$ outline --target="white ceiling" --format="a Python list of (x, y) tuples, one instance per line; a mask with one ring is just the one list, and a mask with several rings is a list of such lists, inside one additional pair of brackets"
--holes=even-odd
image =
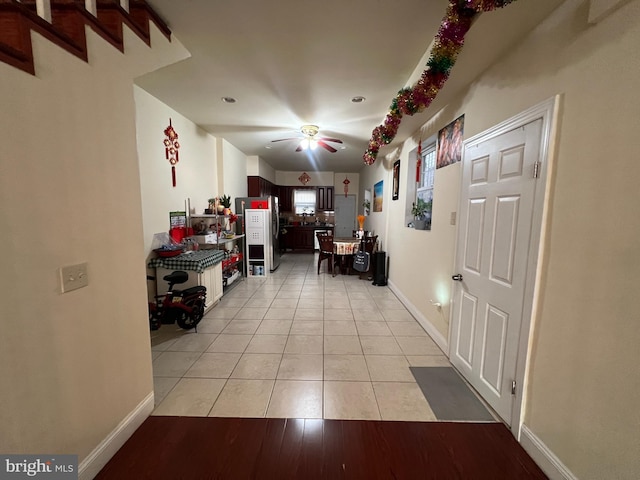
[[(373, 129), (382, 122), (397, 91), (413, 83), (424, 69), (430, 45), (446, 12), (448, 0), (325, 0), (317, 4), (306, 0), (279, 0), (275, 2), (260, 0), (230, 1), (193, 0), (147, 0), (153, 9), (165, 20), (173, 34), (192, 53), (190, 58), (142, 77), (136, 82), (144, 89), (215, 136), (224, 138), (247, 155), (258, 155), (277, 170), (355, 172), (364, 166), (362, 159)], [(466, 43), (447, 84), (429, 109), (403, 121), (392, 148), (413, 133), (453, 96), (512, 46), (564, 0), (519, 0), (502, 9), (482, 14), (466, 36)], [(313, 152), (295, 152), (297, 141), (271, 142), (281, 138), (300, 137), (300, 126), (309, 123), (320, 126), (320, 135), (342, 139), (346, 148), (333, 154), (319, 148)], [(359, 104), (350, 102), (353, 96), (365, 96), (367, 101)], [(236, 104), (222, 103), (221, 97), (236, 97)]]

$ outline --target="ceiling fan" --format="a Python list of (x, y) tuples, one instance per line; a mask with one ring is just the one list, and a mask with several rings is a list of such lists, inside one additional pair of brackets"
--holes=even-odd
[[(314, 150), (319, 146), (332, 153), (336, 152), (337, 149), (325, 142), (332, 142), (342, 144), (342, 140), (334, 138), (322, 137), (318, 137), (319, 127), (315, 125), (303, 125), (299, 131), (305, 136), (300, 142), (295, 151), (299, 152), (303, 150)], [(289, 138), (283, 139), (273, 140), (272, 143), (276, 142), (292, 140), (298, 140), (298, 138)]]

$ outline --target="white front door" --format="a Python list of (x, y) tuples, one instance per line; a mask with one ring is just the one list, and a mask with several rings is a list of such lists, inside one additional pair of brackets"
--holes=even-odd
[(514, 399), (512, 388), (515, 380), (523, 318), (530, 309), (524, 307), (531, 300), (527, 283), (531, 281), (529, 255), (537, 255), (540, 228), (534, 224), (541, 221), (541, 215), (536, 215), (536, 188), (539, 195), (544, 195), (543, 181), (535, 178), (535, 171), (540, 170), (543, 124), (543, 120), (539, 118), (516, 128), (469, 143), (464, 146), (460, 215), (456, 257), (456, 273), (462, 276), (454, 285), (452, 324), (450, 344), (450, 360), (507, 424), (512, 425)]

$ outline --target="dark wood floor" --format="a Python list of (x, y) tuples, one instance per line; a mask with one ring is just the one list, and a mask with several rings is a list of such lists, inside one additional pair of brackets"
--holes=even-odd
[(364, 479), (368, 480), (413, 479), (453, 480), (458, 479), (547, 479), (502, 423), (441, 423), (304, 419), (262, 419), (171, 417), (152, 416), (148, 418), (98, 475), (95, 479), (196, 479), (267, 479), (271, 480), (302, 479)]

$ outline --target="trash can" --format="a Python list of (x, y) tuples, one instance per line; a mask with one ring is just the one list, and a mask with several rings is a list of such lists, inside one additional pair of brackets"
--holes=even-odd
[(383, 286), (387, 285), (386, 272), (386, 251), (377, 251), (374, 255), (374, 273), (372, 285)]

